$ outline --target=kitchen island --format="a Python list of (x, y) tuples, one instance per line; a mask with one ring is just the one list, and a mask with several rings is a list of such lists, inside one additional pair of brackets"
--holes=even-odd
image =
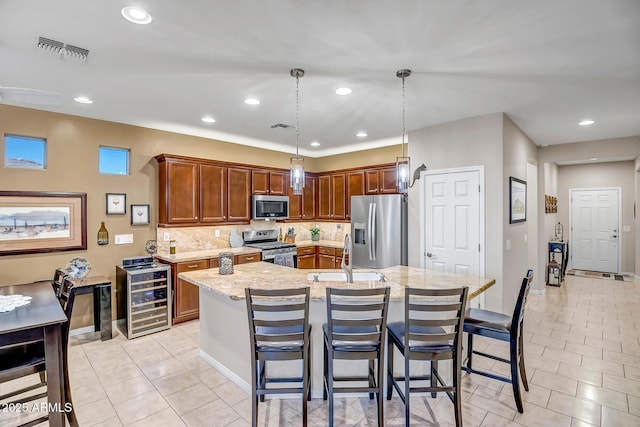
[[(390, 287), (389, 322), (404, 319), (404, 290), (407, 286), (433, 289), (469, 286), (469, 301), (478, 297), (496, 282), (492, 279), (448, 273), (443, 273), (411, 267), (399, 266), (374, 270), (384, 276), (384, 282), (377, 280), (367, 280), (350, 283), (331, 281), (314, 282), (311, 278), (316, 274), (326, 272), (339, 272), (343, 270), (299, 270), (262, 262), (234, 266), (234, 274), (221, 276), (216, 268), (180, 273), (177, 277), (200, 287), (200, 355), (248, 393), (251, 389), (250, 351), (247, 313), (244, 292), (245, 287), (273, 289), (309, 286), (311, 297), (309, 318), (312, 325), (312, 393), (315, 398), (322, 395), (322, 369), (323, 351), (322, 324), (326, 322), (326, 287), (355, 288)], [(299, 362), (273, 364), (271, 372), (276, 375), (294, 369), (299, 370)], [(359, 362), (344, 361), (344, 371), (361, 368)], [(369, 269), (353, 271), (374, 271)]]

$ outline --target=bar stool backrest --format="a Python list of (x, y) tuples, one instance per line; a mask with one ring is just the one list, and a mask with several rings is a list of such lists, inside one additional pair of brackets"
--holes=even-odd
[(524, 319), (526, 304), (529, 295), (531, 283), (533, 278), (533, 270), (530, 269), (522, 280), (521, 286), (516, 303), (512, 319), (511, 337), (516, 339), (521, 332)]
[(67, 322), (63, 324), (62, 329), (63, 348), (66, 350), (69, 338), (70, 325), (76, 293), (76, 287), (73, 281), (69, 278), (63, 278), (62, 284), (58, 298), (68, 320)]
[(451, 358), (454, 351), (461, 352), (461, 339), (468, 292), (468, 287), (444, 289), (422, 289), (407, 287), (405, 291), (405, 347), (410, 358), (418, 353), (430, 353), (434, 351), (438, 352), (441, 358)]
[(285, 351), (296, 348), (301, 350), (309, 335), (309, 305), (310, 287), (302, 288), (261, 290), (248, 288), (245, 289), (247, 308), (249, 315), (249, 327), (251, 344), (253, 353), (273, 351)]
[(344, 349), (365, 345), (380, 350), (384, 341), (384, 334), (386, 330), (388, 308), (390, 288), (388, 287), (368, 289), (350, 289), (326, 288), (327, 310), (327, 322), (330, 341), (333, 346), (338, 346)]
[(54, 272), (54, 274), (51, 283), (57, 297), (59, 298), (63, 282), (67, 274), (62, 268), (57, 268)]

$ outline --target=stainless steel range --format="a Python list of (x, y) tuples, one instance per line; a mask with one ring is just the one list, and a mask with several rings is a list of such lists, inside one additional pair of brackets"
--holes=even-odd
[(257, 231), (243, 231), (244, 246), (262, 249), (262, 255), (261, 260), (265, 262), (269, 262), (296, 268), (297, 266), (297, 247), (294, 243), (290, 243), (278, 241), (278, 230), (261, 230)]

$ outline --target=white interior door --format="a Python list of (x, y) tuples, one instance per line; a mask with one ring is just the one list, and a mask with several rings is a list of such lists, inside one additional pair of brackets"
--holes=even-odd
[(481, 226), (480, 203), (481, 199), (479, 171), (444, 172), (432, 171), (425, 176), (424, 193), (424, 233), (423, 237), (424, 245), (424, 264), (425, 268), (441, 271), (472, 275), (476, 276), (481, 274), (481, 257), (480, 246)]
[(570, 248), (571, 266), (575, 269), (615, 273), (619, 273), (619, 235), (620, 189), (571, 189), (571, 227)]

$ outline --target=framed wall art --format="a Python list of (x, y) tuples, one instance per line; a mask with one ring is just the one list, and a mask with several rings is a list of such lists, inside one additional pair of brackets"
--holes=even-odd
[(126, 193), (106, 193), (106, 215), (126, 215)]
[(514, 177), (510, 177), (509, 186), (509, 224), (524, 222), (526, 221), (526, 181), (521, 180)]
[(0, 191), (0, 255), (11, 255), (87, 249), (86, 228), (86, 193), (42, 192), (18, 191)]
[(131, 204), (131, 225), (147, 225), (150, 223), (149, 214), (150, 205), (146, 204)]

